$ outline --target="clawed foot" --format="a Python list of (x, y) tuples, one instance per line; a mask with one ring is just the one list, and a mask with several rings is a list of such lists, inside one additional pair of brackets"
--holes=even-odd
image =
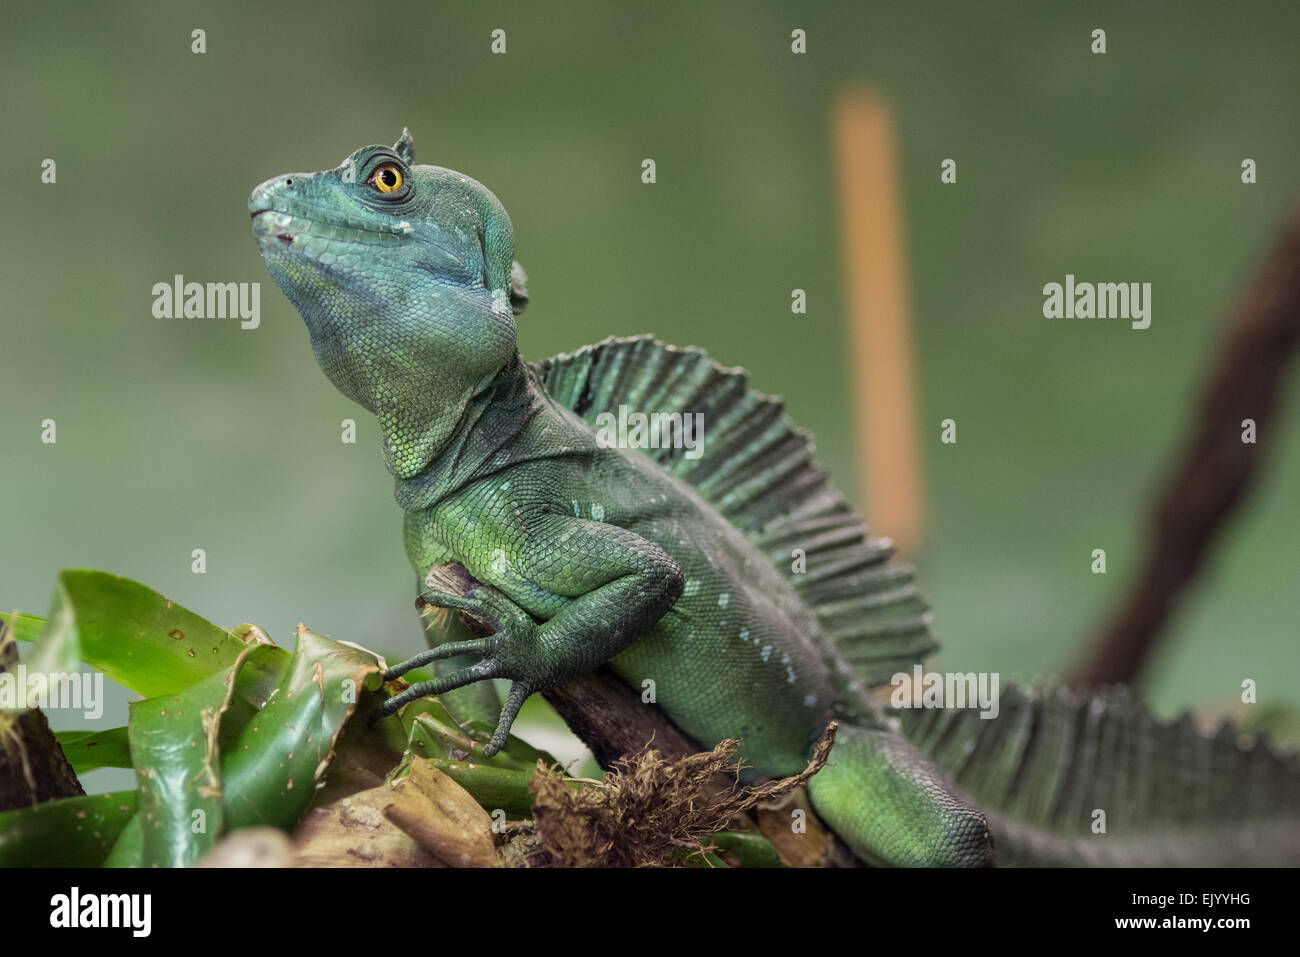
[(410, 701), (429, 695), (441, 694), (478, 681), (496, 678), (511, 678), (512, 683), (493, 736), (483, 749), (484, 756), (493, 756), (505, 746), (512, 725), (524, 701), (537, 688), (527, 677), (526, 659), (533, 653), (537, 624), (526, 612), (494, 587), (477, 581), (460, 564), (452, 563), (431, 569), (418, 603), (424, 612), (440, 608), (455, 609), (472, 618), (477, 626), (473, 630), (491, 632), (480, 638), (440, 645), (388, 669), (384, 681), (390, 681), (417, 667), (436, 661), (466, 655), (479, 655), (479, 660), (470, 666), (415, 685), (387, 699), (372, 717), (373, 721), (392, 715)]

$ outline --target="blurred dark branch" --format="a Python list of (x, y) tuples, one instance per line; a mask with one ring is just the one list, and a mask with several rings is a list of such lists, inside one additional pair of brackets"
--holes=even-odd
[[(1237, 308), (1199, 408), (1191, 440), (1157, 500), (1145, 566), (1122, 604), (1070, 678), (1075, 687), (1095, 687), (1132, 682), (1138, 677), (1160, 631), (1202, 563), (1215, 534), (1257, 476), (1264, 449), (1274, 444), (1280, 431), (1273, 427), (1288, 364), (1300, 339), (1300, 212), (1297, 208), (1287, 222), (1276, 245)], [(1242, 441), (1245, 419), (1254, 420), (1257, 445)]]

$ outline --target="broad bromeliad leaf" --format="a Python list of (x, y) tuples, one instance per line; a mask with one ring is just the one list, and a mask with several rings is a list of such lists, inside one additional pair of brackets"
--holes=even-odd
[[(274, 645), (261, 629), (248, 624), (226, 631), (134, 581), (94, 571), (68, 570), (60, 575), (50, 618), (5, 616), (23, 640), (37, 640), (26, 661), (30, 669), (73, 672), (81, 661), (147, 697), (131, 704), (128, 727), (95, 732), (63, 732), (57, 737), (77, 773), (105, 767), (131, 767), (136, 771), (137, 791), (57, 801), (0, 815), (0, 866), (31, 865), (185, 866), (197, 862), (228, 831), (261, 824), (292, 831), (311, 807), (371, 788), (398, 786), (414, 764), (440, 780), (438, 768), (469, 789), (484, 807), (520, 817), (530, 811), (528, 787), (539, 761), (554, 766), (555, 759), (512, 735), (506, 748), (488, 760), (481, 753), (492, 729), (459, 725), (435, 698), (411, 702), (396, 719), (369, 728), (356, 721), (342, 737), (363, 693), (382, 686), (381, 659), (365, 649), (319, 636), (300, 626), (294, 653)], [(342, 763), (325, 791), (318, 790), (337, 755)]]
[[(80, 660), (149, 698), (131, 704), (129, 727), (99, 732), (63, 733), (60, 738), (76, 771), (127, 766), (135, 769), (138, 791), (58, 801), (0, 814), (0, 865), (64, 865), (175, 866), (195, 863), (225, 830), (259, 823), (292, 829), (309, 805), (332, 759), (334, 746), (364, 692), (382, 684), (380, 658), (364, 649), (316, 635), (300, 625), (293, 654), (269, 642), (261, 630), (248, 624), (227, 632), (133, 581), (101, 573), (73, 570), (60, 575), (53, 610), (28, 661), (28, 668), (73, 672)], [(30, 634), (36, 619), (14, 619)]]
[(332, 759), (334, 744), (367, 686), (378, 687), (382, 672), (376, 656), (357, 647), (319, 636), (300, 626), (293, 655), (275, 645), (254, 645), (229, 668), (179, 695), (159, 697), (132, 705), (130, 738), (141, 795), (138, 816), (124, 832), (107, 863), (114, 866), (190, 865), (211, 848), (222, 831), (261, 824), (292, 830), (310, 803)]
[(261, 824), (290, 829), (308, 806), (327, 768), (338, 737), (365, 689), (376, 690), (382, 682), (382, 668), (376, 655), (356, 646), (315, 635), (300, 624), (294, 654), (277, 685), (239, 731), (238, 737), (221, 747), (221, 776), (225, 794), (224, 809), (230, 829)]
[(60, 799), (0, 814), (0, 867), (92, 867), (101, 865), (123, 831), (135, 817), (137, 798), (135, 790)]
[[(215, 625), (139, 583), (99, 571), (71, 569), (63, 571), (58, 578), (52, 610), (34, 650), (25, 659), (29, 670), (51, 673), (75, 672), (79, 661), (145, 697), (175, 693), (231, 666), (246, 646), (246, 640)], [(17, 623), (30, 629), (31, 621)]]
[(300, 626), (294, 655), (272, 645), (246, 646), (244, 654), (229, 668), (176, 695), (165, 695), (131, 705), (130, 740), (139, 786), (140, 862), (145, 865), (182, 866), (192, 864), (212, 847), (222, 830), (260, 824), (292, 829), (310, 803), (332, 757), (334, 743), (368, 683), (378, 686), (380, 667), (374, 654), (314, 634)]
[[(130, 751), (137, 778), (141, 840), (141, 862), (147, 866), (189, 866), (210, 849), (222, 827), (222, 784), (219, 772), (218, 734), (223, 713), (229, 706), (242, 658), (230, 666), (183, 691), (132, 703), (128, 728)], [(256, 649), (245, 646), (243, 657)]]

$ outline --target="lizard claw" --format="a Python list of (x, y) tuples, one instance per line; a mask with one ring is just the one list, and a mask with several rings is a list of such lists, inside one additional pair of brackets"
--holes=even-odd
[(507, 743), (512, 725), (517, 716), (522, 705), (532, 692), (531, 688), (523, 681), (514, 681), (502, 709), (497, 727), (490, 741), (483, 748), (484, 755), (489, 758), (503, 749)]
[(484, 755), (490, 757), (505, 746), (512, 725), (523, 703), (536, 688), (525, 676), (531, 671), (524, 665), (531, 651), (537, 624), (527, 613), (496, 588), (478, 581), (457, 562), (431, 569), (417, 604), (423, 608), (450, 608), (461, 612), (472, 631), (482, 636), (471, 640), (446, 643), (425, 651), (387, 670), (384, 679), (389, 682), (415, 668), (434, 661), (470, 655), (480, 656), (475, 664), (415, 685), (387, 699), (374, 714), (372, 721), (393, 714), (409, 702), (428, 695), (441, 694), (478, 681), (494, 678), (512, 678), (513, 682), (492, 738), (484, 747)]
[(497, 646), (490, 637), (458, 642), (450, 642), (422, 652), (411, 658), (387, 669), (384, 674), (384, 682), (391, 681), (404, 675), (411, 670), (437, 660), (472, 654), (488, 655)]
[(504, 676), (499, 673), (499, 666), (486, 657), (475, 664), (428, 681), (420, 682), (385, 700), (374, 713), (372, 721), (394, 714), (409, 702), (427, 696), (440, 694), (477, 681)]

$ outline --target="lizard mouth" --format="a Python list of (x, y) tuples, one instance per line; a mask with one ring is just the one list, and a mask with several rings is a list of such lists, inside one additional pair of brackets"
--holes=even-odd
[(256, 239), (265, 247), (275, 244), (295, 247), (295, 252), (316, 260), (323, 255), (348, 252), (367, 247), (396, 245), (406, 240), (412, 229), (409, 223), (377, 225), (303, 211), (265, 207), (254, 209), (251, 213), (252, 230)]
[[(285, 229), (291, 217), (276, 210), (268, 208), (252, 211), (251, 218), (254, 234), (260, 240), (270, 238), (292, 245), (295, 240), (294, 236)], [(264, 218), (259, 221), (259, 216)]]

